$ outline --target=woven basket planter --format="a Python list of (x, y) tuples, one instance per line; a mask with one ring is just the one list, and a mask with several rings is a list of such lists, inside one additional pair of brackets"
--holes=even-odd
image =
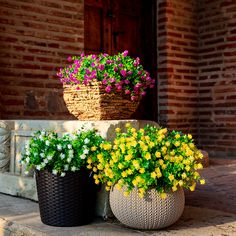
[(129, 196), (125, 197), (122, 190), (118, 190), (114, 187), (110, 192), (110, 203), (111, 209), (114, 215), (119, 221), (127, 226), (138, 229), (158, 229), (170, 226), (178, 220), (182, 214), (184, 209), (185, 201), (184, 193), (182, 189), (172, 193), (172, 192), (167, 194), (167, 198), (165, 200), (161, 199), (159, 194), (154, 189), (150, 190), (144, 198), (140, 198), (138, 195), (138, 190), (136, 189), (132, 190)]
[(75, 226), (84, 225), (89, 223), (93, 220), (94, 216), (95, 208), (95, 187), (92, 178), (89, 178), (88, 172), (86, 170), (82, 170), (74, 172), (67, 172), (65, 177), (56, 176), (46, 170), (42, 171), (36, 171), (36, 181), (40, 214), (42, 222), (45, 224), (53, 226)]
[(63, 97), (67, 107), (70, 113), (74, 115), (77, 119), (82, 120), (109, 120), (130, 119), (137, 108), (139, 103), (138, 101), (132, 102), (129, 97), (117, 92), (113, 93), (106, 93), (104, 87), (99, 83), (94, 83), (88, 86), (80, 85), (80, 90), (76, 90), (76, 86), (68, 85), (64, 85)]

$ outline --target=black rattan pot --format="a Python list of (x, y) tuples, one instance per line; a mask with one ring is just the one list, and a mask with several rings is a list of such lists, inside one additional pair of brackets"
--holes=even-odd
[(36, 171), (36, 181), (40, 214), (42, 222), (45, 224), (53, 226), (75, 226), (84, 225), (89, 223), (94, 219), (95, 206), (96, 186), (94, 186), (92, 177), (89, 177), (89, 174), (87, 170), (81, 170), (74, 172), (67, 172), (65, 176), (61, 177), (53, 174), (46, 170), (41, 171)]

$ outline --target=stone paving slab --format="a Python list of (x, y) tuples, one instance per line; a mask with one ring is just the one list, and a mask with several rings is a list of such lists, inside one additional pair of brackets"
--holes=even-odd
[(202, 174), (206, 179), (206, 185), (198, 187), (195, 192), (186, 192), (186, 206), (183, 215), (177, 223), (168, 228), (156, 231), (142, 231), (130, 229), (122, 225), (115, 220), (104, 221), (101, 219), (97, 219), (92, 223), (88, 225), (77, 227), (53, 227), (45, 225), (41, 222), (37, 203), (30, 200), (14, 197), (8, 195), (0, 194), (0, 236), (65, 236), (122, 236), (131, 235), (138, 236), (142, 235), (149, 236), (202, 236), (236, 236), (236, 161), (230, 160), (214, 160), (209, 167), (203, 170)]

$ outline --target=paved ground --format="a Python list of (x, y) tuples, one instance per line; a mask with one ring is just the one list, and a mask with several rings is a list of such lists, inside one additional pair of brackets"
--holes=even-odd
[(163, 230), (155, 231), (140, 231), (129, 229), (113, 220), (105, 222), (100, 219), (95, 220), (93, 223), (85, 226), (66, 228), (53, 227), (42, 224), (39, 217), (38, 204), (34, 202), (27, 200), (0, 194), (0, 236), (39, 236), (43, 235), (62, 236), (74, 236), (78, 235), (85, 236), (107, 236), (146, 235), (167, 236), (171, 235), (180, 236), (236, 236), (236, 161), (228, 160), (216, 159), (210, 162), (210, 167), (203, 170), (202, 175), (206, 178), (207, 184), (203, 186), (198, 186), (198, 189), (193, 193), (186, 192), (186, 205), (184, 213), (179, 221), (173, 226)]

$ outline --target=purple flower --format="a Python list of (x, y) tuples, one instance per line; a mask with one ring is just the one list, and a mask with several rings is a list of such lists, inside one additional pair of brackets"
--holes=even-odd
[(121, 63), (117, 65), (120, 67), (123, 67), (123, 64)]
[(67, 59), (68, 62), (71, 62), (72, 61), (72, 57), (70, 55)]
[(107, 84), (107, 80), (105, 79), (103, 79), (102, 82), (102, 84), (106, 85)]
[(116, 81), (114, 78), (109, 78), (109, 80), (112, 84), (113, 83)]
[(146, 78), (146, 81), (150, 82), (152, 80), (148, 75)]
[(97, 56), (94, 54), (92, 55), (92, 59), (96, 59)]
[(91, 67), (95, 67), (95, 63), (93, 61), (91, 64)]
[(114, 71), (117, 72), (118, 71), (118, 67), (114, 67)]
[(128, 50), (126, 50), (123, 52), (123, 56), (126, 57), (128, 54)]
[(137, 97), (135, 96), (131, 96), (131, 101), (136, 101), (137, 99)]
[(132, 71), (128, 71), (127, 73), (128, 75), (132, 75), (134, 73)]
[(103, 71), (105, 67), (103, 64), (101, 64), (98, 66), (99, 70)]
[(125, 94), (130, 94), (131, 93), (130, 90), (126, 89), (128, 90), (125, 90)]
[(123, 77), (126, 77), (126, 70), (121, 70), (120, 73)]
[(111, 86), (107, 86), (105, 89), (106, 92), (109, 93), (111, 92), (111, 88), (113, 88)]
[(126, 79), (127, 80), (124, 80), (125, 85), (126, 84), (130, 84), (130, 81)]
[(144, 92), (143, 90), (141, 93), (141, 96), (145, 96), (146, 94), (145, 90)]
[(107, 64), (111, 64), (111, 60), (107, 60), (106, 62)]
[(118, 84), (115, 84), (117, 91), (121, 91), (122, 89), (122, 88), (121, 84), (117, 83)]
[(80, 87), (76, 87), (76, 90), (80, 90)]

